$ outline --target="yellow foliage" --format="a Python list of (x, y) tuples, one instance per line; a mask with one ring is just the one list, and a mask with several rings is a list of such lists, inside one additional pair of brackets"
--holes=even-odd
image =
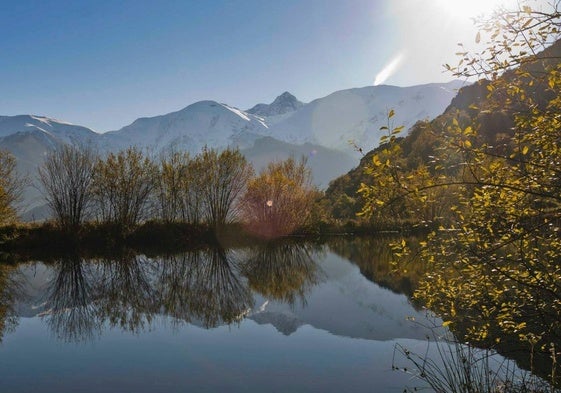
[[(386, 142), (367, 169), (372, 178), (359, 189), (365, 201), (363, 214), (373, 217), (402, 215), (439, 227), (422, 242), (417, 257), (430, 266), (430, 271), (416, 292), (418, 298), (444, 318), (446, 326), (461, 317), (470, 338), (485, 341), (493, 331), (501, 330), (526, 340), (532, 339), (541, 344), (557, 340), (561, 337), (561, 147), (561, 42), (557, 43), (542, 56), (522, 55), (547, 47), (552, 36), (556, 36), (560, 13), (537, 12), (526, 5), (510, 14), (508, 20), (494, 19), (481, 22), (482, 32), (490, 35), (491, 46), (482, 54), (463, 54), (473, 66), (467, 69), (450, 67), (457, 76), (487, 76), (490, 80), (486, 86), (487, 96), (462, 111), (451, 110), (420, 129), (415, 127), (405, 140)], [(506, 118), (508, 127), (492, 129), (488, 118)], [(429, 152), (418, 161), (410, 158), (424, 149)], [(430, 147), (416, 144), (422, 136), (432, 143)], [(523, 30), (529, 35), (517, 34)], [(388, 165), (378, 164), (387, 160)]]

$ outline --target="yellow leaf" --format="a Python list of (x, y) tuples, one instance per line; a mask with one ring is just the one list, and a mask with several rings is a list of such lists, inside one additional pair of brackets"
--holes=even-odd
[(453, 321), (444, 321), (442, 324), (443, 327), (445, 327), (449, 326), (452, 322)]

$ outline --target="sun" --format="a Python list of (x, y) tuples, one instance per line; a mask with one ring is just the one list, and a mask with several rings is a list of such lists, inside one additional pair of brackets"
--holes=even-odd
[(517, 5), (517, 0), (434, 0), (439, 9), (443, 12), (451, 16), (468, 17), (472, 18), (484, 15), (490, 15), (496, 8), (503, 7), (511, 9)]

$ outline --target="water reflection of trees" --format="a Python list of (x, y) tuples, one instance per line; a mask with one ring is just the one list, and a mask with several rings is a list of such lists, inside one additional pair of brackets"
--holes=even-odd
[(238, 262), (234, 254), (221, 248), (212, 249), (161, 259), (162, 267), (158, 282), (160, 290), (158, 295), (165, 313), (177, 319), (189, 322), (197, 319), (206, 327), (214, 327), (224, 323), (229, 324), (240, 320), (253, 305), (253, 299), (249, 290), (239, 274)]
[(100, 330), (99, 320), (96, 316), (96, 310), (92, 302), (92, 286), (91, 273), (80, 257), (73, 256), (58, 260), (53, 267), (54, 277), (48, 288), (46, 301), (50, 308), (45, 315), (47, 325), (56, 336), (66, 341), (76, 341), (92, 338), (98, 334)]
[(11, 332), (17, 325), (17, 315), (15, 309), (15, 300), (22, 297), (23, 293), (21, 286), (16, 278), (15, 279), (16, 272), (14, 268), (10, 266), (0, 264), (0, 342), (2, 342), (3, 335), (8, 332)]
[[(419, 281), (428, 268), (413, 257), (409, 262), (401, 260), (406, 265), (398, 265), (393, 262), (391, 245), (392, 239), (388, 237), (366, 237), (362, 238), (333, 238), (328, 243), (330, 250), (350, 260), (360, 268), (362, 274), (372, 281), (391, 290), (411, 296), (418, 286)], [(478, 347), (491, 348), (508, 358), (516, 360), (518, 366), (529, 370), (548, 381), (551, 370), (551, 354), (548, 348), (543, 349), (538, 346), (533, 347), (527, 343), (521, 342), (517, 332), (508, 335), (495, 326), (489, 329), (489, 333), (485, 338), (477, 342)], [(446, 317), (454, 322), (451, 326), (452, 332), (461, 342), (465, 342), (473, 325), (473, 318), (496, 305), (491, 301), (483, 296), (479, 300), (482, 309), (455, 309), (455, 315)], [(541, 331), (543, 336), (550, 342), (555, 342), (557, 348), (561, 347), (559, 332), (551, 331), (551, 327), (559, 318), (558, 314), (551, 315), (536, 312), (535, 307), (527, 306), (519, 309), (520, 314), (535, 331)], [(415, 255), (415, 239), (410, 239), (413, 255)], [(545, 299), (536, 295), (537, 300), (544, 301)], [(488, 320), (481, 319), (484, 324)], [(561, 381), (555, 382), (561, 386)]]
[(105, 322), (112, 326), (117, 326), (130, 331), (138, 331), (148, 326), (151, 320), (151, 287), (149, 283), (149, 265), (142, 257), (128, 256), (113, 260), (87, 261), (76, 256), (59, 259), (52, 267), (53, 277), (48, 287), (46, 300), (49, 310), (44, 315), (47, 324), (57, 337), (66, 341), (74, 341), (91, 340), (100, 334)]
[(123, 255), (118, 258), (112, 259), (104, 259), (95, 264), (97, 268), (95, 287), (96, 308), (101, 319), (108, 322), (111, 327), (119, 327), (125, 330), (136, 332), (141, 331), (151, 326), (153, 315), (158, 309), (155, 297), (155, 291), (151, 282), (152, 273), (155, 267), (152, 261), (142, 256), (128, 255)]
[[(383, 287), (391, 290), (394, 292), (411, 296), (416, 288), (420, 278), (425, 271), (425, 267), (420, 264), (396, 265), (393, 261), (392, 249), (390, 244), (393, 240), (389, 237), (380, 236), (382, 237), (358, 237), (354, 238), (342, 237), (330, 239), (328, 243), (329, 249), (333, 252), (349, 260), (358, 266), (362, 274), (368, 279)], [(415, 243), (412, 238), (411, 244)]]
[[(317, 268), (313, 256), (316, 251), (310, 245), (275, 242), (266, 245), (237, 251), (213, 248), (153, 259), (142, 256), (124, 254), (116, 258), (88, 260), (75, 256), (61, 258), (50, 265), (51, 273), (46, 294), (46, 311), (42, 316), (55, 336), (63, 340), (72, 342), (92, 340), (99, 336), (104, 328), (116, 328), (137, 333), (151, 328), (157, 314), (168, 316), (173, 324), (191, 323), (208, 328), (241, 321), (254, 305), (252, 290), (270, 299), (293, 304), (299, 299), (305, 305), (305, 294), (318, 280)], [(0, 313), (8, 309), (3, 305), (11, 302), (1, 302)]]
[(287, 303), (293, 305), (298, 299), (305, 305), (305, 293), (318, 282), (317, 266), (312, 256), (314, 251), (312, 245), (308, 244), (288, 242), (270, 242), (270, 243), (250, 249), (243, 263), (242, 272), (247, 277), (250, 288), (267, 298)]

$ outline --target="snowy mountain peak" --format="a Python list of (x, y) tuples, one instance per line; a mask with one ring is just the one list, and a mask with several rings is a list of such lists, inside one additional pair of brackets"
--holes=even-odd
[(131, 124), (119, 130), (106, 133), (102, 136), (104, 148), (110, 150), (123, 149), (129, 146), (149, 147), (155, 151), (176, 150), (185, 150), (196, 154), (205, 146), (221, 149), (231, 146), (235, 146), (252, 135), (251, 139), (258, 135), (268, 135), (268, 126), (260, 117), (253, 115), (231, 106), (208, 100), (196, 102), (178, 111), (159, 116), (142, 118), (136, 120)]
[(56, 119), (43, 116), (33, 115), (21, 115), (24, 116), (29, 116), (31, 119), (36, 120), (40, 122), (49, 126), (51, 126), (51, 123), (54, 123), (63, 125), (74, 126), (74, 124)]
[(87, 145), (92, 143), (98, 136), (94, 131), (86, 127), (77, 125), (42, 116), (32, 115), (18, 115), (16, 116), (0, 116), (0, 138), (19, 133), (32, 133), (38, 131), (47, 134), (51, 137), (56, 139), (62, 142), (77, 145)]
[(260, 116), (267, 117), (279, 115), (295, 111), (303, 106), (304, 104), (298, 100), (295, 96), (288, 92), (285, 92), (280, 95), (270, 104), (257, 104), (246, 112)]
[(272, 105), (287, 104), (293, 105), (302, 106), (302, 102), (298, 101), (296, 97), (286, 90), (285, 92), (280, 95), (273, 101)]

